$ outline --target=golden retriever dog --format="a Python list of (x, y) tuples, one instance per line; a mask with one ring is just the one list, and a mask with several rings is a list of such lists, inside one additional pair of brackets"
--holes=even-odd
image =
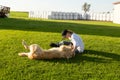
[(22, 43), (25, 48), (25, 49), (29, 49), (31, 51), (27, 53), (24, 52), (22, 53), (17, 54), (22, 57), (28, 57), (30, 59), (47, 59), (62, 58), (67, 58), (68, 59), (74, 57), (75, 53), (73, 51), (72, 53), (72, 49), (71, 46), (67, 46), (63, 45), (59, 47), (52, 48), (47, 50), (43, 50), (43, 49), (38, 46), (40, 45), (34, 44), (33, 44), (29, 46), (28, 47), (25, 41), (22, 41)]

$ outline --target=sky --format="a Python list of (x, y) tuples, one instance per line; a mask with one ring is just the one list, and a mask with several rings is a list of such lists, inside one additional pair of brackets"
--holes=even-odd
[(90, 4), (91, 4), (90, 12), (105, 12), (112, 11), (113, 9), (113, 4), (111, 3), (119, 1), (117, 0), (0, 0), (0, 5), (2, 5), (6, 6), (11, 7), (11, 11), (56, 11), (71, 12), (82, 12), (82, 5), (86, 2)]

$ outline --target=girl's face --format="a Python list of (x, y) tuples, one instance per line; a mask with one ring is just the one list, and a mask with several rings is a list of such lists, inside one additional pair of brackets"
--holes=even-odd
[(70, 33), (67, 33), (65, 37), (65, 38), (70, 39), (71, 35)]

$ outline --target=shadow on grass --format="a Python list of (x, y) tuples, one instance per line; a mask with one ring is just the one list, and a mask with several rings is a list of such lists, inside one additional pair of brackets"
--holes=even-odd
[(68, 60), (66, 59), (60, 59), (46, 60), (42, 60), (44, 61), (53, 62), (57, 63), (55, 62), (66, 63), (77, 63), (78, 64), (82, 62), (89, 62), (102, 63), (109, 63), (113, 61), (120, 61), (120, 55), (119, 55), (112, 53), (103, 52), (91, 50), (84, 50), (86, 51), (82, 54), (76, 54), (76, 56), (75, 57)]
[[(106, 25), (108, 26), (103, 25), (107, 23), (105, 22), (106, 23), (100, 22), (97, 24), (99, 25), (88, 24), (88, 23), (92, 23), (94, 21), (89, 22), (91, 21), (85, 21), (88, 22), (87, 24), (83, 23), (80, 23), (78, 20), (78, 23), (63, 22), (47, 21), (39, 20), (23, 19), (11, 18), (8, 18), (4, 19), (0, 19), (0, 29), (13, 30), (31, 31), (46, 32), (61, 33), (62, 30), (65, 29), (70, 29), (79, 34), (92, 35), (105, 36), (116, 37), (120, 37), (120, 27), (116, 27), (111, 25), (111, 26)], [(112, 24), (111, 22), (110, 24)]]

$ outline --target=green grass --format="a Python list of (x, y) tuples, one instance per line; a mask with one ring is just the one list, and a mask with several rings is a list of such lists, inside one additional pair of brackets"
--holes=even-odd
[[(13, 18), (15, 16), (11, 16), (12, 18), (11, 18), (0, 19), (0, 71), (0, 80), (119, 80), (120, 78), (120, 25), (116, 24), (114, 24), (111, 22), (88, 21), (76, 21), (62, 20), (64, 21), (56, 20), (45, 20), (24, 18), (18, 18), (20, 16), (16, 15), (17, 16), (19, 16), (17, 18)], [(46, 49), (50, 48), (49, 46), (50, 42), (57, 42), (61, 40), (61, 31), (64, 29), (70, 29), (77, 33), (82, 37), (85, 44), (85, 51), (83, 55), (78, 54), (73, 58), (68, 60), (66, 59), (41, 60), (30, 60), (27, 58), (23, 57), (19, 57), (18, 54), (19, 52), (26, 51), (21, 44), (22, 39), (24, 39), (29, 44), (35, 43), (39, 44), (42, 48)]]
[(28, 18), (28, 12), (23, 12), (15, 11), (11, 11), (10, 13), (10, 17), (13, 18)]

